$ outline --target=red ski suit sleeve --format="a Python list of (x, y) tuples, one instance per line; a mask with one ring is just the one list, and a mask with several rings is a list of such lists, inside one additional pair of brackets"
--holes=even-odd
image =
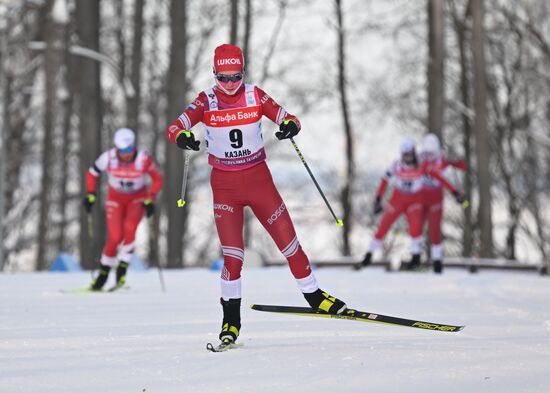
[(450, 166), (454, 167), (460, 170), (465, 171), (467, 168), (467, 166), (464, 160), (449, 160), (445, 158), (443, 164), (443, 168)]
[[(178, 118), (170, 123), (166, 129), (166, 136), (169, 141), (175, 145), (176, 139), (182, 130), (190, 130), (193, 126), (202, 121), (204, 113), (208, 105), (208, 99), (205, 93), (201, 92), (183, 112)], [(289, 113), (259, 87), (255, 87), (255, 93), (257, 100), (261, 106), (262, 114), (278, 125), (285, 120), (291, 120), (295, 122), (300, 131), (301, 125), (297, 117)], [(220, 109), (225, 109), (239, 106), (240, 102), (244, 103), (240, 106), (245, 106), (244, 102), (245, 90), (243, 86), (235, 96), (230, 96), (223, 93), (216, 89), (214, 89), (220, 103)]]
[(86, 192), (95, 194), (97, 190), (97, 182), (99, 175), (100, 174), (95, 171), (92, 166), (87, 172), (86, 177)]
[(376, 193), (376, 197), (380, 198), (380, 200), (383, 196), (385, 192), (389, 182), (389, 179), (393, 176), (394, 166), (391, 167), (391, 168), (387, 170), (383, 177), (381, 179), (378, 187)]
[(422, 170), (425, 174), (430, 176), (437, 180), (447, 189), (452, 193), (454, 193), (457, 191), (456, 189), (446, 178), (442, 176), (440, 172), (436, 170), (428, 164), (427, 163), (423, 163), (421, 168)]
[(150, 199), (154, 201), (157, 195), (162, 187), (164, 178), (155, 162), (150, 155), (147, 161), (148, 165), (146, 171), (146, 173), (150, 176), (151, 180), (151, 184), (149, 188), (148, 193), (147, 199)]
[[(441, 184), (451, 192), (453, 193), (456, 192), (456, 188), (441, 175), (440, 172), (433, 168), (434, 167), (427, 163), (421, 163), (421, 169), (424, 174), (428, 175), (441, 182)], [(387, 171), (380, 181), (379, 185), (376, 192), (376, 197), (382, 198), (388, 185), (389, 180), (393, 174), (393, 167)]]

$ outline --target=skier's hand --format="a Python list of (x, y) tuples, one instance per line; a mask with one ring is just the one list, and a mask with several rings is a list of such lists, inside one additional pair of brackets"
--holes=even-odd
[(155, 206), (152, 200), (150, 199), (145, 199), (143, 203), (144, 208), (146, 213), (146, 217), (148, 218), (154, 215)]
[(196, 141), (193, 133), (189, 131), (183, 130), (181, 130), (176, 139), (177, 146), (182, 149), (186, 150), (190, 150), (199, 151), (200, 141)]
[(373, 214), (376, 215), (380, 214), (383, 210), (382, 202), (381, 201), (381, 197), (377, 196), (373, 207)]
[(457, 203), (462, 204), (466, 201), (465, 197), (462, 193), (458, 191), (454, 191), (453, 194), (454, 197)]
[(83, 206), (87, 213), (90, 213), (93, 206), (96, 201), (96, 195), (93, 193), (88, 193), (83, 199), (82, 204), (83, 202)]
[(280, 140), (291, 138), (298, 134), (299, 131), (298, 126), (295, 121), (291, 119), (287, 119), (282, 122), (279, 127), (279, 131), (275, 133), (275, 136)]

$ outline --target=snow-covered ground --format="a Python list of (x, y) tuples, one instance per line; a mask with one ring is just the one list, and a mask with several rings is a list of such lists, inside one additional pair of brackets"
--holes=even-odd
[[(316, 270), (322, 288), (344, 299), (351, 306), (368, 311), (444, 323), (466, 325), (465, 330), (456, 334), (374, 324), (262, 313), (243, 308), (242, 348), (222, 353), (211, 353), (205, 350), (206, 342), (215, 342), (221, 320), (221, 308), (218, 302), (218, 273), (198, 269), (164, 272), (167, 290), (161, 293), (157, 271), (131, 272), (129, 278), (130, 289), (110, 294), (104, 293), (80, 295), (63, 294), (60, 290), (85, 286), (90, 281), (89, 273), (0, 274), (0, 393), (103, 392), (107, 393), (236, 392), (313, 392), (550, 392), (550, 280), (532, 273), (484, 272), (474, 275), (462, 270), (448, 270), (441, 277), (428, 273), (387, 273), (375, 268), (357, 273), (350, 270), (325, 268)], [(286, 268), (249, 268), (243, 272), (243, 303), (306, 305)]]

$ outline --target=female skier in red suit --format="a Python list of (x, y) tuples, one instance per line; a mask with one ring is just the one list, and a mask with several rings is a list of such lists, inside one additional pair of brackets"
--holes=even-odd
[[(407, 218), (409, 234), (412, 240), (411, 245), (412, 260), (405, 268), (414, 269), (420, 265), (420, 256), (422, 248), (422, 229), (423, 221), (422, 190), (424, 177), (428, 175), (439, 181), (445, 187), (450, 190), (458, 201), (462, 202), (463, 198), (459, 192), (435, 170), (427, 165), (419, 163), (417, 158), (415, 144), (411, 138), (405, 138), (400, 145), (401, 159), (394, 162), (381, 180), (376, 195), (374, 207), (374, 215), (384, 211), (377, 230), (369, 245), (368, 250), (362, 262), (355, 267), (360, 268), (370, 264), (372, 260), (372, 255), (380, 246), (386, 234), (400, 215), (405, 214)], [(390, 180), (393, 180), (394, 189), (385, 209), (383, 209), (381, 201)]]
[[(424, 221), (428, 221), (428, 232), (431, 244), (430, 251), (430, 255), (433, 266), (434, 273), (442, 273), (443, 267), (443, 249), (441, 235), (441, 225), (443, 213), (444, 198), (443, 187), (440, 181), (431, 176), (425, 176), (422, 188), (422, 200)], [(422, 150), (419, 158), (421, 163), (431, 171), (440, 173), (449, 166), (451, 166), (464, 171), (466, 167), (464, 160), (448, 160), (441, 151), (438, 137), (434, 134), (430, 134), (425, 135), (422, 145)]]
[(320, 290), (309, 261), (299, 242), (287, 208), (275, 186), (265, 161), (266, 157), (261, 130), (261, 122), (263, 115), (280, 126), (275, 135), (280, 140), (294, 137), (300, 130), (300, 122), (257, 86), (244, 83), (245, 69), (241, 48), (232, 45), (224, 44), (215, 49), (213, 70), (216, 84), (202, 91), (175, 121), (167, 127), (166, 134), (168, 139), (182, 149), (199, 150), (199, 143), (190, 129), (201, 121), (205, 127), (205, 135), (209, 163), (213, 168), (211, 174), (211, 185), (213, 193), (213, 210), (218, 234), (224, 257), (224, 265), (221, 275), (221, 302), (223, 310), (222, 330), (219, 337), (225, 343), (232, 343), (237, 339), (241, 325), (240, 315), (241, 295), (241, 271), (244, 259), (243, 226), (243, 210), (246, 205), (250, 207), (288, 261), (290, 269), (300, 289), (311, 307), (330, 313), (342, 313), (347, 307), (342, 301)]
[[(134, 132), (126, 127), (116, 130), (114, 137), (114, 147), (102, 153), (87, 173), (86, 180), (87, 194), (83, 201), (85, 209), (89, 213), (96, 200), (97, 180), (102, 172), (107, 173), (108, 183), (108, 189), (106, 205), (107, 238), (100, 261), (100, 270), (98, 275), (91, 283), (90, 290), (100, 291), (106, 283), (111, 268), (118, 264), (116, 274), (116, 288), (125, 285), (126, 273), (134, 251), (134, 244), (137, 227), (144, 213), (149, 217), (153, 215), (155, 197), (162, 187), (163, 177), (153, 159), (147, 151), (136, 149)], [(150, 187), (145, 183), (148, 175), (152, 181)]]

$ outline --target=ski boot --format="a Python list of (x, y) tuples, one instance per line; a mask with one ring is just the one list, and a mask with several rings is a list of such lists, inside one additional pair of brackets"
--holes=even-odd
[(233, 343), (237, 340), (241, 326), (240, 315), (241, 299), (230, 299), (226, 302), (223, 298), (219, 298), (223, 309), (223, 313), (222, 330), (219, 335), (219, 339), (223, 342), (221, 343), (228, 345)]
[(404, 264), (402, 270), (411, 271), (416, 271), (420, 269), (420, 254), (413, 254), (410, 262)]
[(354, 270), (359, 270), (370, 265), (372, 262), (372, 254), (371, 252), (367, 252), (361, 262), (354, 265)]
[(116, 283), (112, 290), (115, 290), (120, 288), (124, 286), (126, 282), (126, 275), (129, 263), (128, 262), (120, 261), (116, 271)]
[(341, 314), (345, 312), (347, 308), (346, 304), (342, 301), (328, 294), (320, 289), (317, 289), (315, 292), (303, 294), (306, 300), (312, 308), (330, 314)]
[(89, 289), (92, 291), (101, 291), (106, 282), (107, 281), (110, 270), (110, 266), (102, 265), (100, 265), (100, 268), (98, 276), (91, 282)]
[(443, 270), (443, 265), (441, 260), (434, 260), (433, 263), (433, 269), (434, 273), (439, 274), (441, 274)]

